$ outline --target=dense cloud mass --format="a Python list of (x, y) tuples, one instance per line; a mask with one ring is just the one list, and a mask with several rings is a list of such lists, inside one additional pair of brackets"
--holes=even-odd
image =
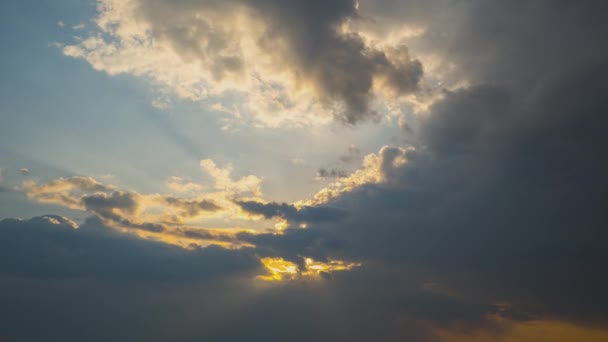
[(289, 204), (283, 203), (264, 203), (249, 201), (244, 201), (236, 203), (244, 210), (250, 213), (264, 216), (266, 218), (280, 217), (292, 222), (301, 223), (299, 222), (308, 223), (306, 222), (314, 223), (326, 221), (337, 221), (347, 216), (348, 212), (340, 209), (324, 206), (306, 206), (299, 208)]
[[(120, 339), (164, 339), (222, 341), (262, 340), (275, 341), (536, 341), (573, 340), (600, 341), (608, 339), (608, 276), (604, 270), (608, 257), (608, 152), (608, 99), (608, 47), (605, 43), (607, 3), (603, 1), (554, 2), (458, 1), (445, 0), (423, 1), (192, 1), (136, 0), (121, 2), (99, 1), (108, 32), (123, 38), (131, 34), (119, 13), (136, 13), (154, 39), (171, 45), (183, 60), (205, 64), (217, 83), (248, 71), (251, 66), (239, 30), (228, 28), (238, 20), (254, 31), (261, 60), (275, 54), (282, 62), (276, 65), (310, 87), (322, 105), (344, 104), (334, 115), (350, 124), (373, 116), (374, 83), (396, 97), (418, 91), (425, 59), (412, 59), (405, 47), (371, 45), (369, 37), (414, 28), (421, 28), (407, 44), (434, 63), (435, 76), (450, 84), (405, 131), (417, 140), (409, 147), (383, 147), (379, 153), (365, 157), (362, 168), (349, 176), (340, 177), (311, 200), (292, 204), (249, 198), (260, 193), (260, 178), (234, 181), (211, 161), (201, 161), (230, 201), (220, 204), (206, 198), (186, 199), (161, 195), (157, 200), (179, 211), (180, 218), (220, 211), (231, 205), (246, 214), (296, 223), (281, 231), (242, 231), (229, 238), (247, 247), (227, 249), (216, 246), (183, 248), (118, 232), (110, 224), (160, 232), (165, 228), (133, 220), (143, 200), (138, 193), (123, 192), (85, 177), (56, 180), (28, 189), (32, 198), (88, 211), (95, 215), (79, 227), (68, 219), (52, 215), (25, 220), (0, 220), (0, 332), (9, 338)], [(146, 69), (114, 69), (92, 48), (80, 55), (100, 70), (150, 75)], [(284, 272), (293, 275), (286, 281), (268, 282), (259, 277), (267, 272)], [(342, 265), (337, 261), (359, 266), (328, 273), (326, 265)], [(64, 196), (65, 190), (76, 189), (84, 194)], [(194, 238), (207, 234), (202, 231), (184, 233)], [(348, 152), (358, 157), (358, 148)]]
[[(199, 1), (99, 0), (100, 14), (97, 21), (100, 31), (110, 36), (112, 40), (104, 40), (99, 36), (91, 36), (82, 43), (64, 48), (65, 55), (86, 59), (96, 68), (112, 74), (127, 73), (148, 77), (165, 87), (172, 88), (179, 96), (192, 99), (202, 99), (229, 90), (247, 93), (246, 107), (267, 124), (276, 124), (276, 118), (291, 112), (297, 115), (317, 116), (321, 113), (305, 113), (311, 110), (329, 113), (341, 120), (353, 124), (378, 115), (371, 105), (376, 93), (382, 91), (398, 96), (412, 93), (417, 90), (423, 71), (421, 63), (410, 56), (407, 46), (401, 44), (382, 48), (369, 44), (356, 32), (345, 30), (350, 22), (360, 20), (356, 0), (324, 1), (281, 1), (271, 0), (249, 1)], [(135, 64), (129, 60), (134, 54), (143, 55)], [(167, 64), (181, 63), (184, 67), (167, 68)], [(198, 72), (199, 78), (192, 78), (192, 71)]]

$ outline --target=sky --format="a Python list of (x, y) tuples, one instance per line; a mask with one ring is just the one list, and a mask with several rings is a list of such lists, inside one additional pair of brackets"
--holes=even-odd
[(0, 340), (342, 341), (608, 341), (607, 204), (608, 49), (604, 37), (608, 30), (608, 3), (600, 0), (512, 2), (493, 0), (57, 0), (53, 1), (7, 0), (0, 5), (0, 249)]

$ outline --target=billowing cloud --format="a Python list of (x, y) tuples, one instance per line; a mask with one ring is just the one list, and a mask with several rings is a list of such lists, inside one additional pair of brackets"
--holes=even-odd
[(369, 154), (363, 158), (363, 166), (348, 176), (345, 172), (339, 171), (320, 174), (318, 176), (324, 177), (329, 176), (339, 176), (336, 181), (323, 188), (316, 193), (311, 200), (302, 201), (297, 203), (302, 205), (319, 204), (325, 203), (343, 194), (354, 190), (366, 184), (373, 184), (385, 182), (394, 169), (400, 168), (406, 164), (408, 160), (408, 156), (416, 156), (414, 147), (405, 148), (384, 146), (377, 154)]
[(224, 2), (208, 1), (185, 2), (138, 0), (98, 0), (97, 31), (76, 44), (64, 47), (64, 55), (85, 59), (96, 69), (112, 74), (130, 74), (148, 78), (179, 97), (199, 100), (211, 97), (219, 98), (228, 91), (241, 92), (244, 99), (241, 107), (256, 116), (260, 121), (273, 126), (284, 121), (295, 123), (313, 122), (318, 114), (330, 115), (352, 124), (377, 115), (371, 105), (376, 93), (383, 92), (398, 96), (415, 92), (423, 72), (421, 63), (412, 57), (404, 45), (381, 47), (369, 44), (356, 32), (345, 29), (350, 22), (361, 20), (356, 0), (342, 0), (329, 3), (322, 1), (278, 1), (272, 0), (250, 1), (233, 0)]
[[(536, 92), (517, 92), (509, 88), (484, 85), (447, 93), (444, 99), (432, 107), (430, 116), (421, 123), (422, 147), (408, 152), (385, 148), (377, 165), (380, 181), (365, 183), (328, 200), (325, 205), (346, 209), (351, 214), (342, 221), (312, 224), (306, 229), (289, 229), (281, 235), (272, 234), (249, 237), (261, 249), (292, 254), (292, 261), (304, 254), (320, 258), (360, 258), (396, 267), (422, 270), (426, 279), (435, 283), (435, 290), (490, 304), (503, 303), (523, 317), (549, 317), (577, 322), (605, 322), (607, 315), (604, 289), (608, 286), (608, 279), (601, 270), (608, 257), (604, 245), (608, 237), (605, 230), (606, 215), (602, 204), (608, 187), (604, 177), (608, 164), (603, 148), (608, 144), (603, 130), (607, 105), (601, 94), (606, 91), (604, 79), (608, 68), (602, 64), (575, 69)], [(396, 167), (391, 156), (405, 155), (407, 161)]]
[[(200, 161), (201, 169), (211, 177), (211, 185), (187, 181), (179, 177), (171, 177), (167, 187), (175, 193), (171, 194), (143, 194), (101, 182), (95, 178), (78, 176), (54, 179), (41, 184), (31, 179), (23, 182), (21, 188), (28, 197), (44, 203), (55, 204), (72, 209), (85, 211), (96, 215), (111, 225), (116, 225), (127, 229), (131, 228), (154, 233), (166, 233), (183, 232), (179, 234), (188, 237), (194, 237), (198, 234), (184, 234), (188, 227), (213, 228), (213, 223), (220, 219), (229, 222), (233, 220), (240, 223), (251, 220), (250, 215), (243, 214), (239, 206), (233, 202), (238, 199), (245, 200), (261, 200), (261, 179), (253, 175), (249, 175), (236, 179), (232, 179), (232, 166), (221, 168), (211, 160)], [(207, 236), (219, 236), (214, 233)], [(176, 231), (177, 226), (182, 227)]]
[(215, 189), (232, 194), (249, 194), (255, 196), (261, 196), (261, 191), (260, 187), (262, 181), (259, 177), (252, 175), (245, 176), (237, 180), (233, 180), (231, 175), (232, 171), (232, 166), (228, 166), (223, 168), (217, 166), (215, 162), (206, 158), (205, 160), (201, 160), (200, 164), (201, 168), (209, 174), (214, 180), (214, 185)]

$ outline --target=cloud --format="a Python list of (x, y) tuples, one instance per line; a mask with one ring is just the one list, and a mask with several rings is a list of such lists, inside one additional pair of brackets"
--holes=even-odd
[(358, 147), (353, 144), (352, 144), (348, 146), (348, 150), (347, 154), (344, 155), (339, 158), (343, 163), (350, 163), (359, 158), (361, 154), (361, 152)]
[(329, 170), (328, 170), (324, 168), (320, 168), (317, 172), (317, 178), (322, 178), (320, 179), (329, 178), (346, 178), (348, 175), (346, 171), (344, 170), (334, 168)]
[[(108, 224), (127, 229), (136, 229), (145, 232), (174, 234), (178, 226), (193, 224), (201, 229), (212, 228), (213, 220), (223, 219), (224, 224), (234, 221), (246, 221), (250, 219), (248, 215), (242, 215), (238, 206), (234, 203), (235, 199), (252, 199), (261, 198), (261, 179), (250, 174), (234, 181), (231, 176), (232, 167), (220, 168), (212, 160), (203, 160), (200, 167), (212, 176), (213, 188), (201, 184), (187, 181), (178, 177), (172, 177), (168, 186), (177, 194), (141, 194), (134, 191), (120, 189), (113, 185), (105, 184), (91, 177), (78, 176), (54, 179), (42, 184), (32, 180), (24, 181), (21, 189), (28, 197), (44, 203), (56, 204), (72, 209), (85, 211), (96, 215), (101, 218)], [(184, 234), (179, 233), (183, 238)]]
[(258, 197), (261, 193), (260, 185), (263, 180), (253, 175), (245, 176), (237, 180), (233, 180), (231, 177), (232, 170), (232, 166), (228, 166), (224, 168), (218, 167), (215, 162), (209, 159), (201, 160), (200, 164), (201, 168), (209, 174), (214, 180), (216, 189), (235, 194), (250, 194)]
[(172, 197), (166, 197), (165, 200), (167, 204), (173, 207), (183, 210), (183, 216), (198, 216), (202, 212), (213, 212), (221, 210), (222, 208), (210, 200), (186, 200), (178, 198)]
[(267, 218), (279, 217), (291, 221), (298, 223), (302, 222), (309, 223), (339, 220), (347, 216), (348, 213), (340, 209), (323, 206), (306, 206), (298, 207), (285, 203), (280, 204), (275, 202), (269, 203), (264, 203), (252, 201), (240, 201), (236, 203), (244, 210), (249, 213), (254, 214), (261, 215)]
[(202, 192), (206, 187), (201, 184), (195, 183), (181, 177), (174, 176), (169, 179), (167, 183), (168, 188), (178, 193), (198, 193)]
[(20, 174), (21, 174), (25, 176), (30, 175), (30, 172), (28, 168), (23, 168), (19, 169)]
[(325, 203), (345, 193), (350, 192), (364, 185), (384, 182), (389, 174), (395, 169), (400, 168), (407, 163), (408, 157), (416, 155), (414, 146), (406, 148), (385, 146), (380, 149), (379, 154), (368, 154), (363, 159), (362, 167), (347, 176), (343, 174), (335, 174), (344, 177), (340, 177), (334, 182), (330, 184), (316, 193), (311, 200), (298, 202), (304, 205), (319, 204)]
[(262, 123), (277, 125), (285, 121), (298, 124), (308, 124), (327, 121), (310, 113), (311, 109), (322, 112), (323, 116), (332, 116), (350, 124), (354, 124), (377, 115), (371, 104), (377, 93), (385, 92), (398, 96), (415, 92), (423, 72), (421, 63), (412, 57), (404, 45), (380, 47), (367, 43), (357, 32), (344, 30), (353, 21), (360, 20), (356, 2), (352, 0), (339, 0), (330, 4), (320, 1), (249, 1), (233, 0), (220, 3), (212, 1), (177, 3), (170, 1), (131, 0), (126, 1), (98, 0), (97, 31), (76, 44), (65, 46), (63, 51), (66, 56), (85, 59), (96, 69), (111, 74), (130, 74), (148, 79), (182, 98), (201, 100), (210, 97), (218, 99), (229, 91), (238, 91), (245, 98), (237, 111), (248, 110)]
[[(384, 318), (397, 314), (421, 314), (428, 319), (442, 318), (446, 324), (456, 318), (448, 313), (458, 308), (460, 313), (467, 312), (467, 319), (479, 318), (487, 307), (467, 305), (440, 295), (422, 294), (402, 283), (392, 289), (399, 287), (409, 294), (398, 299), (402, 305), (394, 306), (395, 293), (371, 291), (365, 279), (380, 283), (384, 282), (381, 273), (337, 261), (320, 261), (307, 258), (302, 273), (319, 273), (333, 270), (331, 277), (302, 277), (300, 281), (269, 283), (255, 276), (266, 274), (253, 249), (228, 250), (216, 246), (186, 249), (115, 232), (96, 219), (90, 219), (80, 226), (61, 216), (45, 216), (26, 220), (0, 220), (0, 290), (0, 297), (4, 304), (0, 309), (5, 336), (23, 339), (50, 338), (103, 340), (136, 336), (150, 338), (163, 336), (187, 339), (195, 336), (211, 341), (226, 341), (239, 340), (245, 336), (262, 339), (296, 336), (296, 340), (323, 339), (329, 336), (338, 336), (347, 340), (362, 341), (375, 335), (398, 338), (429, 335), (426, 328), (398, 324)], [(26, 317), (36, 322), (43, 320), (49, 324), (37, 324), (37, 329), (29, 329), (23, 323)], [(429, 305), (441, 307), (447, 314), (420, 311)], [(321, 285), (329, 296), (325, 298), (318, 297)], [(301, 323), (285, 330), (299, 316)], [(276, 273), (282, 270), (266, 261)], [(158, 319), (164, 323), (150, 325), (149, 322)], [(365, 309), (374, 308), (373, 315)], [(60, 307), (62, 315), (55, 314)]]
[[(607, 317), (604, 290), (608, 284), (608, 279), (601, 270), (608, 257), (603, 246), (608, 237), (604, 228), (606, 218), (602, 204), (604, 191), (608, 186), (603, 175), (608, 165), (603, 149), (605, 137), (602, 130), (606, 105), (600, 94), (606, 91), (603, 79), (608, 69), (605, 65), (593, 65), (568, 74), (523, 100), (508, 88), (486, 86), (474, 87), (447, 94), (444, 100), (433, 106), (431, 115), (422, 125), (425, 147), (407, 152), (386, 148), (377, 164), (380, 181), (365, 183), (329, 199), (325, 204), (346, 210), (351, 214), (342, 220), (309, 224), (306, 230), (287, 229), (282, 235), (268, 234), (249, 238), (259, 249), (291, 254), (294, 261), (303, 253), (318, 258), (360, 258), (365, 261), (421, 270), (445, 292), (488, 304), (506, 302), (512, 310), (530, 317), (551, 317), (574, 322), (604, 322)], [(407, 162), (394, 166), (391, 155), (406, 155)]]
[(96, 193), (92, 195), (83, 196), (80, 200), (84, 206), (85, 211), (97, 214), (100, 217), (114, 223), (124, 227), (140, 229), (158, 233), (165, 231), (166, 229), (162, 224), (147, 222), (136, 222), (131, 217), (137, 217), (140, 209), (141, 198), (136, 193), (120, 192), (116, 191), (111, 193)]
[(59, 216), (48, 215), (27, 220), (7, 219), (0, 221), (0, 233), (2, 237), (2, 257), (0, 262), (3, 276), (13, 276), (37, 279), (82, 279), (91, 277), (98, 280), (124, 281), (130, 279), (137, 281), (179, 281), (199, 279), (212, 279), (218, 276), (259, 271), (260, 264), (249, 249), (230, 251), (217, 247), (186, 249), (157, 242), (140, 239), (134, 236), (118, 233), (106, 227), (97, 219), (89, 219), (81, 226), (66, 218)]
[[(570, 17), (572, 8), (547, 2), (527, 10), (518, 25), (532, 30), (520, 30), (523, 41), (498, 34), (503, 30), (484, 32), (481, 28), (496, 22), (509, 27), (519, 5), (497, 5), (510, 11), (496, 12), (486, 5), (473, 2), (467, 10), (488, 10), (491, 18), (477, 17), (464, 28), (472, 41), (467, 46), (488, 43), (485, 34), (497, 39), (492, 43), (513, 59), (509, 62), (504, 55), (484, 56), (483, 65), (471, 77), (475, 84), (443, 92), (442, 98), (429, 107), (429, 114), (419, 118), (419, 141), (411, 149), (384, 147), (377, 153), (366, 156), (364, 166), (353, 174), (350, 187), (341, 182), (320, 191), (308, 205), (326, 205), (345, 210), (350, 214), (342, 220), (309, 224), (307, 229), (288, 228), (281, 234), (240, 235), (255, 244), (261, 255), (280, 254), (295, 264), (302, 264), (301, 254), (321, 260), (358, 258), (365, 264), (396, 269), (423, 284), (435, 284), (426, 291), (445, 294), (469, 304), (481, 304), (476, 318), (465, 319), (465, 336), (493, 336), (507, 340), (528, 324), (551, 325), (553, 318), (568, 332), (575, 325), (603, 329), (608, 318), (605, 290), (608, 280), (603, 271), (608, 255), (604, 246), (608, 238), (604, 228), (607, 219), (603, 205), (608, 188), (604, 174), (608, 171), (608, 159), (603, 151), (608, 144), (604, 130), (608, 105), (604, 97), (608, 67), (603, 48), (594, 56), (568, 51), (562, 54), (557, 42), (561, 32), (568, 41), (579, 34), (585, 38), (583, 46), (599, 44), (599, 30), (604, 27), (594, 14), (603, 4), (589, 2), (576, 9), (576, 18)], [(424, 317), (429, 312), (434, 322), (442, 320), (432, 308), (434, 296), (427, 302), (416, 295), (410, 303), (419, 303), (409, 317)], [(456, 59), (460, 62), (474, 63), (479, 57), (456, 46)], [(529, 47), (536, 55), (524, 60), (515, 58)], [(554, 27), (554, 19), (568, 17), (566, 26)], [(493, 316), (509, 317), (509, 324), (497, 323)], [(536, 64), (549, 54), (553, 57), (546, 65)], [(461, 32), (454, 30), (455, 42), (462, 42)], [(456, 335), (441, 332), (434, 330), (448, 340)], [(465, 310), (459, 306), (457, 317), (466, 317)], [(475, 65), (463, 63), (460, 73)], [(418, 341), (434, 340), (432, 336), (421, 336)], [(579, 29), (585, 18), (593, 21)], [(495, 328), (488, 330), (478, 328), (486, 324)], [(531, 32), (544, 33), (524, 37)], [(477, 35), (469, 31), (478, 28)]]

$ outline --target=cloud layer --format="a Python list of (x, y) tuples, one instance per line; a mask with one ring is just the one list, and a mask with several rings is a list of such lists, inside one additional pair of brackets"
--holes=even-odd
[[(402, 146), (385, 146), (363, 157), (360, 168), (349, 174), (341, 174), (311, 196), (291, 204), (264, 199), (260, 176), (233, 177), (231, 166), (221, 167), (208, 158), (199, 165), (213, 180), (208, 186), (176, 177), (169, 182), (170, 194), (141, 194), (80, 176), (61, 178), (41, 183), (26, 181), (21, 189), (32, 199), (88, 212), (93, 216), (79, 226), (66, 218), (50, 215), (24, 220), (0, 220), (0, 331), (10, 338), (121, 339), (347, 341), (470, 341), (607, 340), (608, 332), (607, 222), (608, 127), (608, 49), (604, 41), (606, 3), (601, 1), (515, 3), (500, 1), (278, 1), (272, 0), (232, 1), (99, 0), (97, 31), (63, 51), (66, 55), (83, 58), (100, 71), (146, 76), (181, 97), (197, 100), (231, 91), (248, 92), (243, 101), (262, 120), (277, 124), (266, 116), (280, 113), (298, 121), (301, 113), (315, 117), (317, 108), (351, 125), (375, 116), (373, 102), (390, 97), (397, 103), (415, 92), (425, 110), (396, 123), (412, 140)], [(234, 230), (192, 229), (193, 221), (215, 215), (230, 223), (263, 219), (279, 221), (280, 229)], [(361, 151), (353, 146), (342, 163), (353, 163)], [(421, 79), (436, 85), (430, 90), (421, 85)], [(404, 46), (416, 51), (416, 60)]]

